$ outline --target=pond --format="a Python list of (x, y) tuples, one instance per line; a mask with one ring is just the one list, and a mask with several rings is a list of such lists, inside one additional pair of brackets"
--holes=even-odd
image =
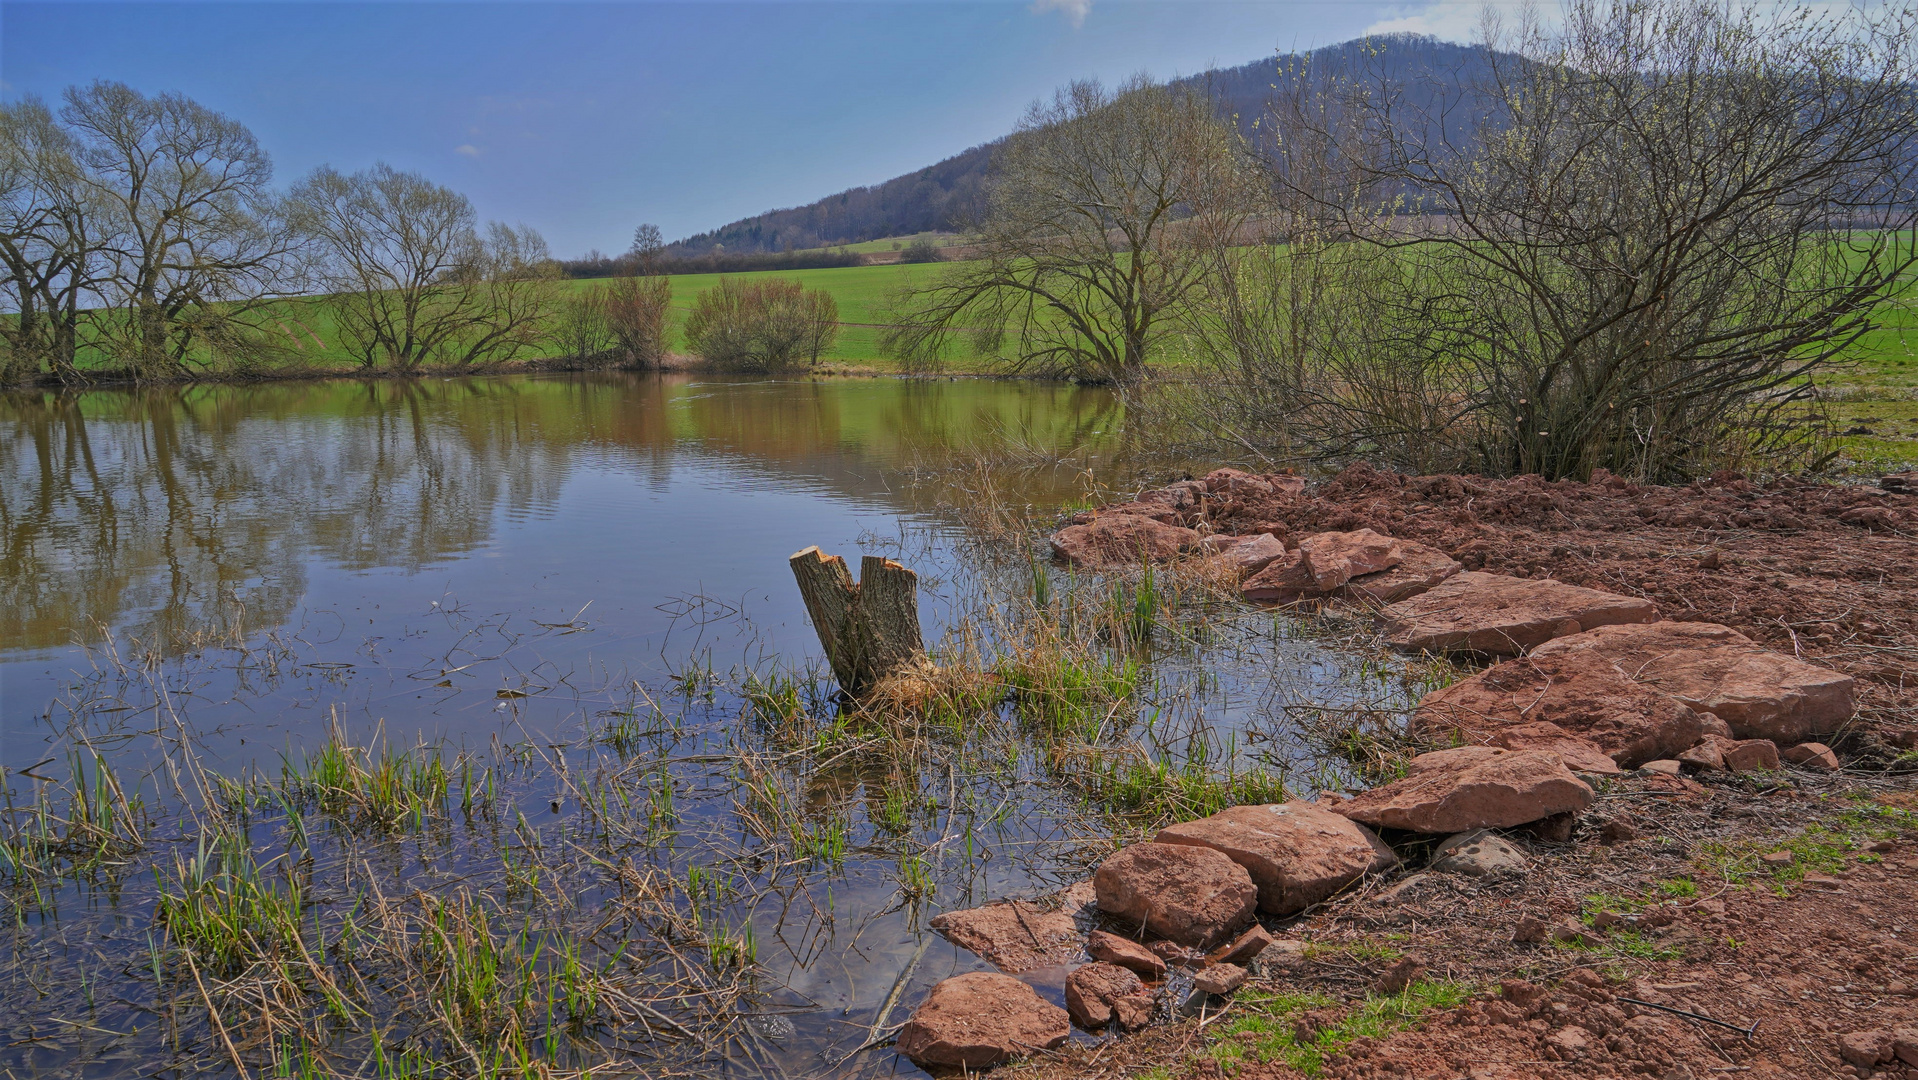
[[(1417, 675), (1341, 645), (1335, 620), (1286, 620), (1246, 608), (1202, 573), (1075, 575), (1045, 562), (1042, 535), (1064, 507), (1134, 475), (1118, 400), (1099, 389), (1027, 382), (598, 375), (292, 383), (0, 396), (0, 754), (6, 801), (0, 884), (7, 917), (0, 1066), (20, 1075), (799, 1076), (918, 1074), (885, 1039), (939, 978), (988, 966), (926, 927), (940, 911), (1058, 890), (1159, 819), (1337, 780), (1312, 731), (1328, 717), (1392, 716), (1418, 695)], [(886, 554), (919, 572), (925, 639), (951, 679), (929, 701), (880, 717), (838, 702), (786, 561), (809, 544), (837, 555)], [(1026, 976), (1057, 1001), (1064, 971)]]

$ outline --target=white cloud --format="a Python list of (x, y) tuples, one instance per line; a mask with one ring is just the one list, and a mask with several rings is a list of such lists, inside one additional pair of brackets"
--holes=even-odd
[(1456, 0), (1440, 0), (1422, 6), (1393, 8), (1389, 17), (1375, 22), (1366, 28), (1365, 33), (1371, 35), (1398, 33), (1426, 34), (1450, 41), (1469, 43), (1478, 38), (1485, 5), (1479, 2), (1460, 2)]
[(476, 158), (481, 155), (481, 150), (472, 144), (463, 144), (455, 148), (454, 152), (466, 156)]
[(1034, 0), (1032, 10), (1035, 14), (1055, 10), (1063, 12), (1075, 28), (1082, 26), (1093, 5), (1093, 0)]

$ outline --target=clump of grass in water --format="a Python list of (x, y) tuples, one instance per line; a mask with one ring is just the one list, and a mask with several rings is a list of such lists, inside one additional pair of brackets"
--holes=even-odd
[(261, 871), (244, 836), (222, 830), (209, 838), (203, 834), (191, 859), (177, 859), (172, 882), (162, 881), (156, 867), (157, 895), (155, 917), (175, 944), (193, 953), (201, 967), (216, 975), (233, 976), (258, 963), (292, 956), (304, 950), (302, 922), (306, 907), (304, 890), (298, 878), (288, 875), (276, 880)]
[(57, 813), (46, 786), (38, 786), (33, 804), (23, 807), (14, 804), (10, 785), (0, 784), (5, 790), (5, 819), (0, 827), (0, 884), (30, 884), (37, 890), (65, 876), (84, 877), (124, 864), (145, 847), (151, 819), (138, 792), (129, 797), (112, 766), (96, 753), (70, 752), (66, 815)]
[(423, 746), (401, 753), (383, 741), (377, 750), (351, 744), (336, 726), (328, 739), (313, 756), (301, 759), (297, 764), (283, 759), (280, 789), (290, 799), (302, 802), (348, 825), (392, 832), (422, 828), (430, 819), (445, 815), (452, 777), (439, 750)]
[(1208, 816), (1232, 806), (1284, 802), (1290, 797), (1283, 777), (1258, 769), (1239, 771), (1231, 763), (1223, 776), (1215, 775), (1205, 763), (1194, 759), (1178, 765), (1164, 759), (1150, 759), (1135, 748), (1112, 752), (1085, 745), (1059, 745), (1054, 748), (1047, 762), (1053, 773), (1111, 811), (1155, 824)]
[(1011, 692), (1015, 713), (1020, 719), (1054, 737), (1073, 736), (1093, 743), (1130, 725), (1130, 714), (1124, 711), (1140, 689), (1146, 671), (1135, 656), (1109, 656), (1066, 637), (1055, 623), (1035, 625), (1027, 638), (1015, 644), (994, 670)]

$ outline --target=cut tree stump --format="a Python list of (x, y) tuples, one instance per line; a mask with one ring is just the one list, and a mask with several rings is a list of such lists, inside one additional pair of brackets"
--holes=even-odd
[(792, 555), (790, 563), (809, 614), (842, 691), (859, 698), (888, 675), (924, 654), (917, 608), (916, 573), (894, 561), (871, 555), (863, 557), (860, 582), (854, 583), (844, 558), (826, 555), (815, 545)]

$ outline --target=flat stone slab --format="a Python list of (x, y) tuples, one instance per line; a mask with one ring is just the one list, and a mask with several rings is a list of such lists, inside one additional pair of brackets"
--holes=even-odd
[(1538, 647), (1536, 657), (1589, 651), (1607, 659), (1629, 678), (1654, 687), (1693, 708), (1719, 717), (1739, 739), (1770, 739), (1786, 745), (1802, 742), (1812, 733), (1837, 730), (1852, 715), (1854, 682), (1850, 676), (1764, 648), (1736, 630), (1714, 623), (1662, 622), (1639, 626), (1616, 625), (1591, 628)]
[(1653, 622), (1659, 615), (1652, 601), (1570, 585), (1549, 579), (1534, 580), (1489, 573), (1464, 571), (1416, 597), (1386, 606), (1380, 613), (1388, 643), (1401, 650), (1514, 656), (1555, 639), (1606, 625)]
[(1308, 802), (1292, 801), (1287, 803), (1233, 807), (1207, 818), (1175, 824), (1157, 833), (1156, 843), (1190, 845), (1219, 851), (1246, 870), (1258, 889), (1260, 911), (1287, 916), (1326, 899), (1368, 873), (1379, 872), (1397, 864), (1397, 857), (1370, 830), (1339, 814)]
[(1595, 797), (1591, 788), (1571, 773), (1557, 754), (1538, 751), (1515, 751), (1486, 747), (1461, 747), (1421, 755), (1410, 762), (1406, 776), (1333, 807), (1338, 813), (1366, 824), (1424, 833), (1451, 834), (1486, 828), (1509, 828), (1561, 814), (1583, 811)]
[(1547, 746), (1522, 746), (1505, 742), (1501, 735), (1519, 726), (1546, 723), (1595, 744), (1619, 766), (1632, 769), (1650, 760), (1677, 757), (1704, 735), (1704, 717), (1663, 690), (1634, 681), (1603, 656), (1591, 651), (1548, 652), (1549, 646), (1526, 657), (1505, 660), (1476, 675), (1425, 696), (1414, 713), (1413, 730), (1436, 737), (1456, 736), (1469, 743), (1500, 743), (1515, 749), (1553, 749)]
[(1492, 745), (1511, 750), (1540, 750), (1557, 754), (1574, 773), (1604, 776), (1623, 775), (1625, 771), (1604, 749), (1590, 739), (1568, 732), (1554, 723), (1538, 722), (1505, 729), (1493, 736)]
[(1434, 871), (1473, 877), (1484, 877), (1523, 873), (1528, 867), (1528, 861), (1523, 851), (1510, 841), (1489, 830), (1480, 829), (1450, 837), (1435, 849), (1430, 867)]
[(971, 972), (938, 982), (899, 1033), (896, 1046), (899, 1052), (918, 1064), (984, 1068), (1036, 1050), (1056, 1048), (1070, 1036), (1071, 1024), (1068, 1012), (1042, 999), (1030, 986), (1008, 975), (989, 972)]
[(1090, 883), (1078, 883), (1059, 893), (1054, 902), (1011, 900), (941, 914), (930, 921), (929, 926), (960, 947), (973, 952), (1008, 974), (1018, 974), (1039, 968), (1069, 963), (1078, 957), (1086, 933), (1096, 915), (1094, 891)]

